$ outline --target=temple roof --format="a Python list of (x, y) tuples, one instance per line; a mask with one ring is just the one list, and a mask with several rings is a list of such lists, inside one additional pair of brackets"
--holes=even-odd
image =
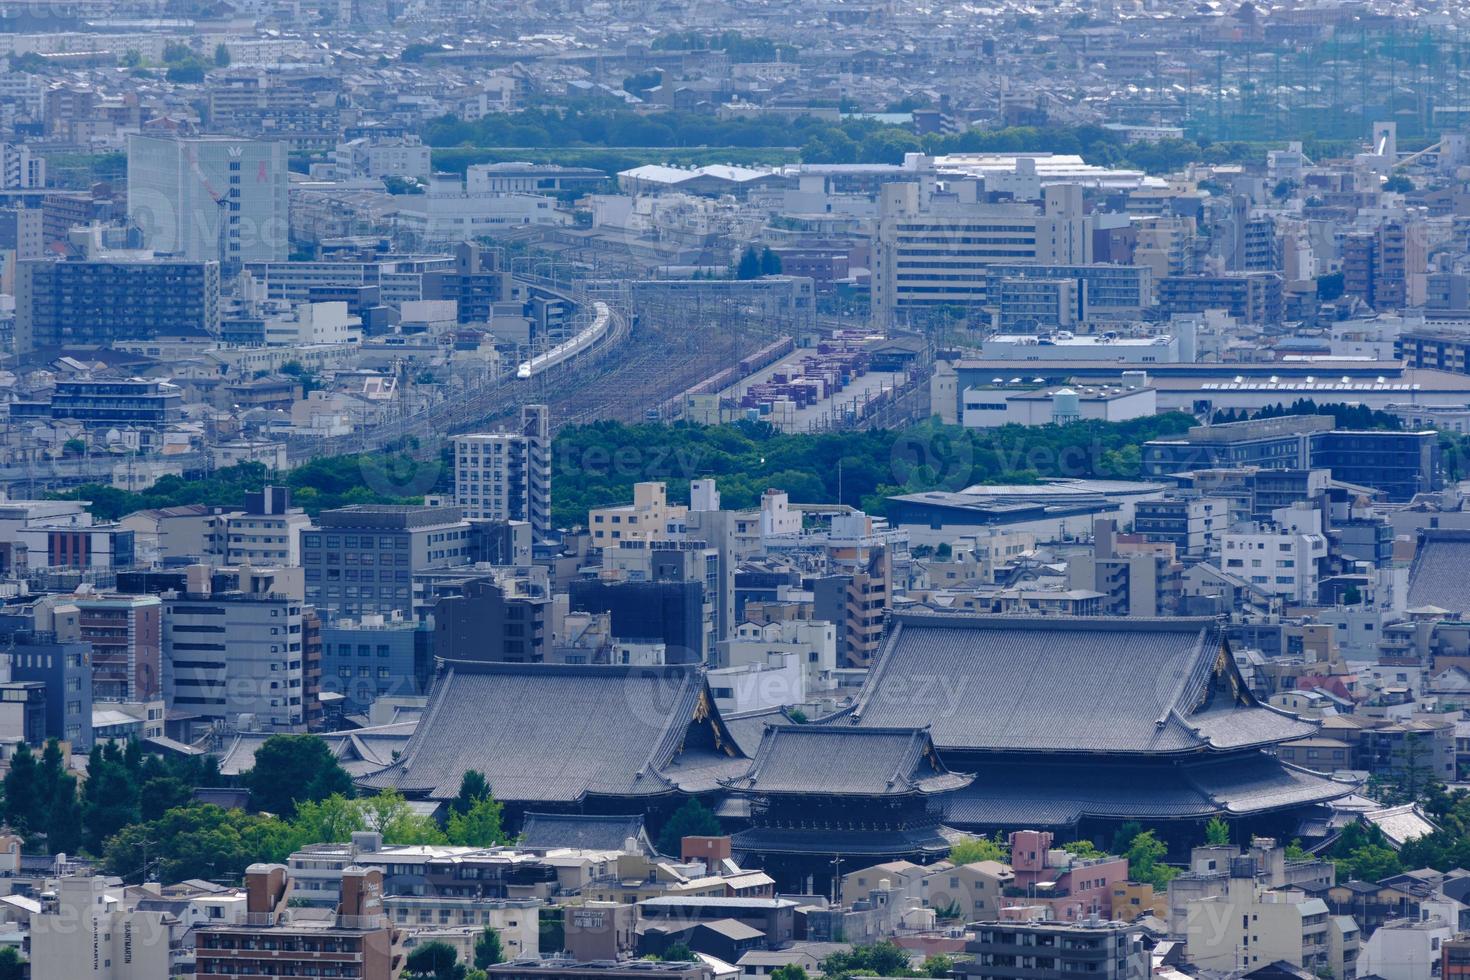
[(753, 827), (733, 834), (732, 848), (737, 855), (754, 854), (788, 854), (829, 856), (833, 854), (887, 856), (928, 854), (937, 855), (946, 853), (954, 842), (941, 827), (919, 828), (907, 830), (795, 829), (764, 827)]
[(1083, 818), (1139, 820), (1201, 819), (1217, 815), (1242, 816), (1323, 802), (1350, 794), (1357, 786), (1293, 767), (1265, 753), (1254, 751), (1222, 757), (1207, 757), (1185, 764), (1163, 763), (1092, 764), (1087, 762), (1003, 761), (982, 763), (980, 779), (947, 798), (946, 823), (963, 828), (1038, 826), (1046, 828), (1073, 827)]
[(554, 814), (527, 812), (524, 817), (517, 846), (527, 849), (565, 848), (608, 851), (622, 851), (629, 840), (636, 842), (640, 850), (649, 851), (643, 814), (621, 815)]
[(1470, 584), (1463, 573), (1470, 564), (1470, 530), (1452, 529), (1427, 529), (1423, 533), (1409, 571), (1407, 605), (1411, 610), (1426, 607), (1436, 607), (1447, 613), (1470, 613)]
[(978, 616), (900, 612), (853, 708), (830, 718), (827, 724), (885, 728), (928, 727), (938, 750), (1030, 753), (1161, 754), (1266, 746), (1312, 734), (1316, 727), (1256, 701), (1241, 679), (1217, 622), (1200, 618), (1137, 619)]
[(727, 788), (746, 793), (863, 796), (887, 796), (949, 792), (967, 786), (974, 777), (949, 772), (939, 759), (926, 729), (890, 729), (800, 725), (769, 725), (746, 774), (722, 782)]
[(442, 800), (455, 796), (465, 770), (483, 772), (497, 800), (528, 802), (574, 802), (588, 796), (646, 797), (671, 793), (685, 786), (673, 770), (702, 774), (701, 783), (713, 789), (718, 778), (741, 771), (748, 762), (723, 727), (699, 668), (686, 666), (645, 667), (493, 663), (445, 661), (436, 677), (422, 721), (397, 761), (357, 780), (368, 789), (392, 788), (406, 794)]

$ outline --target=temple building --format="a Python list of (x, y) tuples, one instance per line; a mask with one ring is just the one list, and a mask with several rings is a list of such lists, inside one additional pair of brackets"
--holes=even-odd
[(515, 827), (526, 812), (548, 813), (648, 814), (654, 826), (689, 796), (719, 792), (718, 779), (744, 772), (750, 763), (721, 721), (701, 670), (692, 666), (642, 667), (442, 661), (421, 723), (396, 762), (356, 781), (366, 790), (394, 789), (411, 798), (444, 802), (455, 797), (466, 770), (483, 772), (495, 798), (505, 804), (507, 818)]
[(1218, 622), (1199, 618), (1136, 619), (977, 616), (907, 613), (895, 615), (888, 638), (854, 705), (824, 721), (833, 726), (884, 730), (927, 726), (940, 758), (950, 770), (975, 773), (974, 780), (948, 797), (947, 825), (976, 833), (1033, 828), (1057, 831), (1059, 839), (1105, 839), (1125, 820), (1178, 829), (1181, 838), (1198, 839), (1199, 825), (1213, 817), (1246, 821), (1251, 830), (1290, 838), (1310, 808), (1351, 793), (1357, 785), (1291, 766), (1269, 753), (1274, 745), (1313, 733), (1315, 726), (1256, 700), (1242, 680)]
[(743, 866), (760, 867), (775, 879), (780, 890), (807, 894), (828, 892), (844, 861), (854, 868), (897, 859), (923, 864), (945, 857), (952, 842), (940, 825), (946, 796), (971, 784), (973, 776), (949, 772), (938, 757), (927, 729), (847, 728), (807, 725), (768, 725), (746, 774), (721, 782), (732, 792), (750, 798), (750, 827), (735, 834), (732, 844)]
[[(364, 790), (394, 789), (413, 799), (446, 802), (455, 796), (467, 769), (484, 773), (513, 830), (532, 812), (535, 833), (548, 832), (555, 814), (642, 815), (655, 836), (671, 812), (695, 796), (717, 813), (743, 861), (766, 867), (784, 889), (823, 889), (844, 862), (931, 861), (944, 855), (954, 830), (988, 833), (1028, 829), (1051, 831), (1058, 840), (1106, 840), (1126, 820), (1157, 828), (1180, 847), (1200, 838), (1203, 823), (1216, 816), (1243, 823), (1245, 832), (1290, 839), (1322, 803), (1350, 794), (1357, 785), (1289, 765), (1272, 754), (1274, 745), (1313, 734), (1315, 725), (1256, 701), (1241, 679), (1220, 625), (1213, 619), (1131, 619), (979, 616), (899, 612), (854, 704), (809, 725), (777, 710), (723, 720), (698, 665), (647, 667), (441, 661), (423, 719), (394, 762), (357, 778)], [(575, 827), (575, 835), (627, 834), (622, 820)]]

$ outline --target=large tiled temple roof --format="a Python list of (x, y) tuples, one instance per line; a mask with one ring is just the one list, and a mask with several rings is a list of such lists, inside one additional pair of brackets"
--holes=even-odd
[(899, 614), (854, 707), (828, 720), (830, 724), (885, 728), (928, 728), (939, 751), (1151, 755), (1262, 747), (1312, 734), (1313, 726), (1256, 701), (1243, 682), (1214, 619), (1130, 619), (979, 616), (907, 613)]

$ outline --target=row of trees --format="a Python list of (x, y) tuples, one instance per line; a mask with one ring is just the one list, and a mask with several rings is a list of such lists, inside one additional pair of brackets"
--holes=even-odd
[[(733, 507), (753, 506), (767, 487), (781, 487), (799, 502), (837, 501), (878, 512), (886, 495), (942, 488), (957, 490), (974, 483), (1029, 483), (1055, 476), (1130, 478), (1139, 476), (1142, 442), (1180, 434), (1194, 422), (1188, 415), (1173, 413), (1117, 423), (1086, 421), (1066, 425), (972, 430), (930, 422), (905, 430), (846, 431), (815, 435), (782, 433), (763, 423), (740, 422), (722, 426), (598, 423), (563, 429), (552, 448), (558, 489), (552, 517), (565, 527), (584, 521), (588, 508), (630, 497), (634, 482), (665, 480), (674, 495), (686, 492), (689, 480), (703, 476), (719, 477), (723, 500)], [(418, 501), (417, 493), (445, 491), (452, 469), (441, 460), (421, 461), (402, 453), (339, 456), (314, 460), (285, 474), (272, 474), (261, 463), (244, 463), (199, 477), (165, 477), (146, 490), (134, 492), (90, 484), (55, 495), (61, 499), (89, 500), (98, 519), (114, 520), (136, 510), (192, 503), (238, 507), (245, 494), (273, 481), (290, 487), (294, 502), (310, 513), (355, 503), (406, 503)], [(752, 251), (739, 262), (746, 272), (768, 268), (779, 259)]]
[(92, 501), (91, 512), (100, 519), (112, 520), (137, 510), (200, 503), (212, 506), (240, 506), (246, 492), (256, 491), (269, 482), (290, 487), (294, 503), (313, 515), (321, 510), (354, 504), (407, 503), (420, 499), (416, 496), (371, 489), (375, 487), (396, 487), (403, 483), (402, 476), (426, 465), (410, 456), (393, 453), (321, 457), (285, 473), (271, 473), (262, 462), (245, 462), (196, 477), (165, 476), (144, 491), (132, 492), (101, 484), (88, 484), (52, 496), (57, 499)]
[(38, 755), (22, 743), (14, 753), (4, 783), (4, 822), (24, 837), (29, 848), (98, 856), (110, 872), (134, 881), (153, 876), (165, 881), (237, 878), (251, 862), (281, 860), (307, 843), (347, 841), (356, 831), (379, 831), (387, 843), (492, 846), (511, 840), (503, 828), (502, 811), (482, 773), (467, 771), (444, 826), (415, 812), (402, 796), (392, 791), (356, 798), (352, 782), (321, 738), (308, 735), (274, 735), (257, 751), (254, 767), (240, 776), (258, 812), (247, 814), (193, 801), (193, 788), (226, 785), (214, 757), (165, 757), (144, 753), (137, 742), (100, 744), (91, 751), (85, 783), (67, 771), (61, 745), (52, 739)]
[(631, 496), (634, 482), (654, 480), (668, 483), (672, 497), (685, 493), (690, 479), (708, 476), (718, 479), (724, 504), (737, 508), (754, 506), (766, 488), (781, 487), (797, 502), (834, 501), (881, 513), (886, 496), (937, 489), (958, 490), (975, 483), (1033, 483), (1056, 476), (1134, 478), (1141, 472), (1141, 445), (1149, 439), (1181, 434), (1194, 422), (1190, 416), (1174, 413), (1116, 423), (1086, 421), (1060, 426), (967, 429), (930, 422), (904, 431), (876, 430), (786, 435), (763, 423), (742, 422), (721, 426), (597, 423), (563, 430), (554, 445), (554, 521), (565, 527), (585, 521), (588, 509)]

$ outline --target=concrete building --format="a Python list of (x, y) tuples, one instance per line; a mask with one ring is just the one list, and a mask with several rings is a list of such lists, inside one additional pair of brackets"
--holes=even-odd
[(987, 428), (1008, 425), (1035, 426), (1089, 420), (1114, 422), (1156, 415), (1157, 393), (1152, 387), (1116, 385), (1077, 385), (1056, 387), (1018, 388), (1004, 387), (968, 388), (963, 392), (961, 424), (968, 428)]
[(551, 448), (548, 411), (545, 405), (527, 405), (522, 407), (519, 431), (463, 435), (454, 437), (454, 498), (465, 517), (529, 522), (536, 540), (544, 540), (551, 531)]
[(645, 542), (668, 539), (682, 532), (687, 514), (687, 507), (668, 504), (666, 484), (658, 482), (641, 482), (634, 485), (634, 499), (632, 504), (588, 510), (588, 524), (594, 546), (601, 548), (614, 546), (624, 542)]
[(1044, 191), (1044, 206), (983, 204), (977, 199), (978, 181), (962, 179), (948, 182), (946, 191), (923, 191), (918, 183), (887, 183), (880, 188), (880, 211), (873, 242), (872, 313), (875, 323), (883, 326), (931, 307), (948, 306), (973, 309), (986, 302), (989, 290), (987, 267), (995, 263), (1078, 265), (1092, 262), (1092, 219), (1083, 212), (1081, 187), (1070, 185), (1047, 186)]
[(92, 644), (93, 696), (96, 701), (148, 701), (160, 695), (162, 666), (162, 602), (157, 596), (104, 595), (83, 597), (79, 595), (72, 602), (78, 610), (81, 639)]
[(965, 950), (972, 958), (955, 962), (954, 975), (959, 980), (1026, 980), (1039, 976), (1085, 975), (1103, 980), (1145, 980), (1150, 974), (1150, 957), (1134, 928), (1124, 923), (1107, 921), (1090, 923), (1012, 922), (984, 921), (977, 926), (974, 939), (965, 943)]
[(67, 876), (60, 879), (50, 897), (43, 897), (40, 913), (30, 916), (30, 975), (33, 980), (158, 980), (173, 975), (168, 917), (165, 912), (130, 910), (120, 889), (110, 889), (104, 877)]
[(223, 545), (223, 563), (232, 566), (247, 563), (264, 567), (300, 565), (300, 533), (310, 525), (310, 520), (301, 508), (292, 507), (289, 488), (267, 486), (260, 491), (246, 493), (244, 511), (222, 515), (219, 539)]
[(462, 242), (528, 225), (569, 225), (572, 217), (557, 208), (555, 199), (535, 194), (484, 194), (466, 192), (460, 177), (452, 174), (433, 174), (425, 193), (400, 196), (397, 200), (397, 222), (403, 230), (424, 242)]
[(430, 633), (415, 621), (370, 614), (359, 619), (341, 618), (321, 628), (321, 685), (324, 692), (341, 694), (345, 699), (342, 709), (349, 713), (366, 713), (374, 700), (387, 696), (420, 696), (426, 693), (431, 672)]
[(60, 261), (44, 259), (18, 262), (16, 269), (16, 345), (21, 353), (51, 347), (153, 339), (166, 336), (211, 336), (220, 333), (220, 266), (214, 261), (143, 258), (123, 260), (104, 259)]
[(164, 137), (133, 135), (128, 139), (128, 219), (142, 231), (145, 247), (194, 261), (215, 260), (227, 269), (238, 269), (244, 261), (285, 261), (289, 252), (287, 143), (222, 136)]
[(817, 621), (788, 620), (761, 624), (746, 622), (738, 625), (729, 639), (717, 643), (717, 664), (722, 667), (738, 667), (766, 662), (771, 655), (792, 655), (803, 665), (804, 685), (807, 694), (830, 690), (836, 685), (836, 627), (833, 623)]
[(1263, 886), (1253, 875), (1231, 874), (1223, 893), (1191, 900), (1186, 907), (1184, 933), (1189, 959), (1201, 968), (1222, 970), (1253, 969), (1281, 961), (1320, 974), (1330, 969), (1332, 976), (1349, 980), (1357, 975), (1359, 939), (1357, 926), (1350, 916), (1332, 916), (1326, 902), (1297, 888), (1274, 888)]
[(33, 153), (31, 147), (23, 143), (0, 143), (0, 190), (34, 190), (44, 188), (46, 183), (46, 158), (38, 153)]
[(163, 693), (171, 716), (194, 716), (190, 728), (203, 729), (215, 726), (253, 730), (292, 732), (305, 729), (305, 665), (303, 607), (298, 569), (242, 568), (236, 590), (216, 591), (204, 566), (191, 566), (187, 591), (164, 601)]
[(452, 660), (475, 660), (536, 663), (545, 661), (550, 631), (549, 622), (552, 604), (549, 587), (544, 579), (537, 581), (524, 576), (487, 574), (466, 582), (461, 595), (440, 598), (434, 608), (434, 656)]
[(196, 930), (197, 980), (229, 980), (264, 975), (289, 976), (349, 976), (367, 980), (397, 980), (404, 965), (400, 931), (385, 914), (381, 871), (352, 867), (342, 872), (341, 899), (334, 917), (325, 918), (293, 912), (289, 904), (291, 878), (283, 865), (253, 864), (246, 871), (247, 916), (245, 924), (210, 926)]
[(1249, 582), (1261, 591), (1298, 603), (1315, 603), (1318, 599), (1320, 575), (1328, 556), (1327, 538), (1318, 531), (1304, 533), (1287, 529), (1253, 526), (1227, 532), (1220, 536), (1221, 565), (1224, 571)]
[(409, 179), (427, 179), (431, 171), (430, 148), (414, 135), (398, 138), (379, 138), (361, 137), (337, 144), (332, 154), (334, 172), (338, 179), (397, 177)]
[(412, 577), (417, 570), (465, 564), (469, 561), (469, 523), (463, 520), (457, 507), (355, 505), (319, 513), (315, 526), (303, 531), (301, 537), (306, 600), (328, 616), (393, 615), (412, 619), (414, 612)]

